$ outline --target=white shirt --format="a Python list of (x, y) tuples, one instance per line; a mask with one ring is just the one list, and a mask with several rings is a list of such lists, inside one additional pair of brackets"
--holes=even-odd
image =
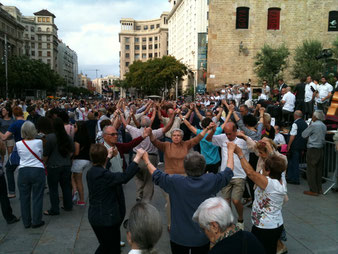
[(317, 85), (315, 83), (311, 82), (311, 83), (305, 85), (305, 96), (304, 101), (307, 102), (311, 101), (312, 100), (313, 92), (311, 89), (311, 87), (315, 90), (317, 90)]
[(333, 91), (333, 88), (331, 84), (330, 86), (330, 84), (326, 82), (325, 84), (320, 85), (319, 84), (317, 88), (318, 92), (318, 97), (316, 97), (316, 102), (321, 103), (330, 101), (329, 100), (329, 99), (324, 100), (326, 101), (320, 101), (327, 96), (328, 96), (329, 93)]
[(285, 94), (284, 95), (282, 99), (282, 101), (285, 101), (285, 103), (282, 109), (287, 111), (292, 112), (294, 111), (295, 104), (295, 100), (296, 100), (294, 93), (293, 95), (290, 91)]
[(142, 250), (134, 249), (133, 249), (129, 251), (128, 254), (142, 254)]
[(251, 216), (252, 220), (252, 224), (259, 228), (272, 229), (277, 228), (283, 224), (282, 209), (284, 198), (287, 193), (287, 189), (286, 184), (285, 177), (282, 176), (282, 184), (276, 179), (272, 179), (269, 177), (267, 177), (268, 183), (264, 190), (259, 187), (256, 188), (255, 193), (255, 199), (252, 208)]
[[(212, 141), (213, 145), (215, 145), (221, 147), (222, 161), (221, 167), (221, 171), (224, 171), (226, 167), (227, 163), (228, 155), (227, 146), (227, 142), (230, 142), (225, 134), (221, 134), (219, 135), (213, 136)], [(234, 156), (234, 168), (233, 172), (234, 174), (233, 178), (240, 178), (244, 179), (246, 178), (246, 174), (244, 170), (241, 165), (239, 158), (235, 153)], [(246, 143), (247, 142), (242, 139), (236, 138), (233, 142), (241, 148), (246, 159), (249, 160), (249, 151), (247, 147)]]
[(270, 88), (267, 84), (264, 89), (264, 86), (262, 89), (262, 94), (267, 95), (271, 94), (270, 93)]
[(266, 95), (262, 93), (258, 98), (258, 102), (260, 100), (267, 100), (267, 96)]
[(249, 92), (249, 99), (252, 100), (252, 88), (250, 87), (248, 88)]
[[(20, 163), (18, 167), (20, 168), (27, 167), (35, 167), (44, 168), (44, 166), (28, 149), (23, 143), (22, 141), (18, 141), (17, 143), (16, 141), (17, 150), (20, 157)], [(42, 159), (43, 151), (43, 144), (41, 139), (35, 139), (33, 140), (29, 140), (25, 141), (28, 147), (41, 159)]]
[(278, 145), (286, 144), (286, 143), (285, 139), (283, 135), (279, 133), (278, 133), (276, 134), (275, 135), (274, 142)]

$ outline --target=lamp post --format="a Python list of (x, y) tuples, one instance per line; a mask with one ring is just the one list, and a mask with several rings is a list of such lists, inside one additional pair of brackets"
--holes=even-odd
[(176, 100), (178, 100), (178, 76), (176, 76)]
[(8, 35), (4, 34), (4, 43), (5, 41), (4, 54), (5, 70), (5, 94), (7, 100), (8, 97), (8, 70), (7, 61), (8, 55), (7, 40), (7, 36)]

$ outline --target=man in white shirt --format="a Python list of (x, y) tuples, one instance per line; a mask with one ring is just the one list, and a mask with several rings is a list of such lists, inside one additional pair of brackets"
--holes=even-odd
[(327, 82), (326, 77), (322, 77), (321, 80), (322, 85), (317, 86), (317, 90), (318, 92), (316, 95), (316, 101), (318, 109), (321, 110), (326, 114), (329, 104), (330, 99), (332, 95), (333, 87)]
[[(237, 225), (241, 228), (244, 229), (243, 214), (243, 206), (241, 201), (245, 187), (246, 174), (240, 163), (240, 158), (234, 154), (234, 175), (230, 182), (226, 187), (222, 189), (222, 195), (230, 204), (230, 200), (234, 204), (238, 214), (238, 221)], [(241, 148), (246, 159), (249, 160), (249, 151), (247, 147), (246, 143), (243, 139), (237, 138), (237, 129), (235, 123), (230, 122), (224, 125), (224, 130), (225, 134), (216, 135), (214, 136), (213, 134), (215, 130), (206, 137), (206, 141), (212, 141), (213, 145), (221, 147), (222, 160), (221, 167), (221, 171), (224, 171), (226, 167), (228, 157), (227, 146), (227, 142), (232, 142)]]
[(268, 99), (266, 95), (262, 92), (262, 89), (258, 89), (258, 101), (263, 100), (267, 100)]
[(283, 106), (282, 108), (283, 120), (284, 123), (289, 123), (294, 111), (296, 99), (295, 95), (291, 93), (291, 88), (289, 87), (281, 89), (286, 89), (286, 93), (283, 96), (281, 102)]
[(263, 80), (262, 93), (263, 94), (267, 96), (268, 99), (270, 95), (270, 86), (269, 88), (267, 80)]
[(314, 105), (313, 106), (313, 101), (315, 94), (316, 89), (317, 91), (317, 85), (312, 81), (312, 77), (310, 76), (308, 76), (306, 80), (305, 91), (304, 100), (305, 104), (305, 108), (304, 112), (305, 116), (305, 119), (311, 118), (313, 113), (313, 109)]

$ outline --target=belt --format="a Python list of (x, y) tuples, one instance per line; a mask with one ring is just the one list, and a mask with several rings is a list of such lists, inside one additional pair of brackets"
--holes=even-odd
[[(153, 153), (148, 153), (148, 155), (157, 156), (157, 154)], [(133, 152), (133, 154), (138, 154), (135, 152)]]

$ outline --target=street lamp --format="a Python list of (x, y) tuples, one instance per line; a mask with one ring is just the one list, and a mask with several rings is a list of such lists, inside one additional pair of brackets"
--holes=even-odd
[(5, 41), (4, 54), (5, 70), (5, 96), (7, 100), (8, 97), (8, 62), (7, 64), (8, 56), (7, 40), (7, 36), (8, 35), (4, 34), (4, 43)]

